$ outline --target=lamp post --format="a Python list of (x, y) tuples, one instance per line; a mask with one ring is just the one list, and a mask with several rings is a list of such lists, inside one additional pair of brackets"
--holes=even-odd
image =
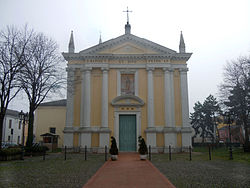
[(214, 113), (212, 118), (213, 124), (213, 145), (215, 143), (216, 137), (216, 126), (217, 118)]
[(21, 112), (19, 114), (19, 118), (23, 124), (22, 135), (22, 145), (24, 148), (24, 143), (25, 139), (24, 138), (25, 126), (25, 122), (27, 119), (28, 118), (28, 114), (27, 113), (25, 114), (21, 109)]

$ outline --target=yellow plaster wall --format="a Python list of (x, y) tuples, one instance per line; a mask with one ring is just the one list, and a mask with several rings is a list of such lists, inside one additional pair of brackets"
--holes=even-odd
[(73, 126), (80, 126), (80, 111), (81, 105), (80, 107), (81, 103), (81, 87), (82, 77), (80, 69), (78, 69), (77, 71), (76, 69), (75, 76), (75, 80), (74, 84), (75, 82), (74, 93), (74, 115)]
[(155, 69), (154, 72), (154, 100), (155, 122), (155, 126), (164, 126), (165, 122), (163, 121), (165, 120), (164, 116), (165, 111), (164, 102), (164, 78), (162, 69)]
[(182, 147), (182, 134), (181, 133), (177, 133), (177, 147)]
[(111, 106), (111, 102), (117, 95), (117, 81), (116, 83), (117, 77), (117, 73), (115, 69), (110, 69), (109, 71), (108, 84), (109, 82), (108, 89), (109, 87), (108, 91), (108, 95), (109, 107), (108, 114), (109, 118), (108, 119), (109, 127), (111, 131), (111, 136), (114, 136), (114, 109), (112, 105)]
[(64, 138), (63, 130), (64, 130), (66, 118), (66, 106), (62, 107), (62, 106), (55, 107), (49, 106), (50, 107), (41, 106), (39, 107), (38, 107), (35, 113), (37, 118), (36, 121), (36, 133), (35, 131), (36, 138), (36, 142), (42, 141), (42, 137), (39, 135), (46, 133), (47, 133), (51, 130), (48, 129), (51, 127), (55, 127), (56, 129), (56, 134), (60, 135), (59, 136), (58, 143), (58, 147), (62, 147)]
[(159, 147), (164, 147), (165, 143), (164, 145), (164, 134), (162, 133), (157, 133), (156, 136), (156, 146)]
[(138, 86), (139, 84), (138, 90), (138, 94), (141, 99), (145, 102), (144, 106), (141, 109), (141, 135), (146, 141), (146, 136), (145, 132), (144, 132), (147, 127), (147, 111), (146, 107), (147, 105), (147, 79), (144, 78), (147, 78), (147, 71), (144, 69), (139, 69), (138, 72)]
[(91, 73), (91, 126), (101, 126), (101, 118), (102, 100), (102, 71), (99, 69), (93, 69)]
[(73, 136), (73, 147), (79, 147), (79, 133), (74, 133)]
[(175, 122), (176, 126), (181, 126), (182, 124), (182, 114), (181, 110), (182, 112), (181, 103), (181, 93), (180, 78), (180, 74), (179, 70), (175, 69), (174, 74), (174, 88), (175, 104)]
[(91, 147), (99, 147), (99, 133), (92, 133), (91, 136)]

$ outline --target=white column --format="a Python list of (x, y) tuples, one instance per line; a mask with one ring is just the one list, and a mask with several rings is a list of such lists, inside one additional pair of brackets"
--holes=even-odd
[(100, 126), (107, 128), (108, 126), (108, 68), (102, 68), (103, 73), (102, 86), (102, 125)]
[(154, 93), (153, 76), (153, 72), (154, 68), (147, 68), (148, 74), (148, 98), (147, 102), (148, 102), (147, 108), (148, 108), (147, 112), (148, 118), (148, 127), (154, 127)]
[[(155, 123), (154, 120), (154, 87), (153, 72), (154, 68), (150, 67), (147, 68), (148, 74), (148, 94), (147, 107), (148, 125), (148, 129), (150, 129), (154, 128), (155, 125), (153, 124)], [(154, 149), (156, 146), (156, 133), (153, 129), (151, 133), (151, 131), (146, 133), (147, 143), (147, 144), (152, 146), (152, 152), (155, 152)]]
[(81, 102), (81, 108), (80, 125), (82, 127), (90, 127), (90, 121), (91, 103), (91, 72), (92, 68), (84, 68), (86, 69), (82, 69), (82, 79)]
[(73, 133), (71, 129), (73, 128), (74, 106), (74, 69), (69, 67), (66, 69), (67, 73), (67, 98), (66, 115), (66, 123), (64, 131), (64, 146), (71, 147), (69, 148), (73, 147)]
[[(90, 127), (90, 121), (91, 103), (91, 72), (92, 68), (91, 67), (87, 67), (87, 68), (82, 69), (82, 84), (81, 103), (81, 107), (80, 126), (83, 127)], [(85, 144), (89, 149), (91, 146), (91, 133), (89, 132), (82, 132), (80, 136), (80, 145), (81, 147), (85, 147)]]
[(84, 113), (85, 115), (85, 119), (84, 126), (86, 127), (90, 127), (90, 123), (91, 115), (90, 117), (91, 111), (91, 72), (92, 68), (87, 68), (85, 71), (85, 98), (84, 96), (85, 100), (85, 106), (86, 104)]
[(184, 69), (180, 69), (180, 73), (181, 89), (181, 96), (182, 112), (182, 126), (184, 127), (188, 127), (190, 126), (189, 121), (189, 112), (188, 95), (188, 90), (187, 73), (188, 69), (186, 68)]
[(85, 98), (84, 100), (85, 94), (85, 70), (83, 67), (81, 70), (82, 77), (81, 80), (81, 97), (80, 112), (80, 127), (84, 127), (84, 120), (85, 116), (84, 118), (85, 104)]
[(172, 111), (171, 115), (172, 117), (171, 116), (172, 123), (171, 123), (173, 126), (174, 127), (176, 126), (175, 119), (175, 101), (174, 86), (174, 70), (173, 68), (170, 72), (170, 82), (171, 98), (171, 109), (172, 109), (171, 113)]
[[(102, 68), (103, 73), (102, 84), (102, 123), (101, 128), (104, 129), (108, 129), (108, 70), (110, 69), (106, 68)], [(101, 132), (99, 135), (99, 147), (104, 148), (105, 146), (109, 146), (109, 133), (107, 132)]]
[(173, 89), (173, 80), (171, 78), (171, 74), (173, 74), (173, 70), (170, 68), (164, 68), (164, 88), (165, 106), (165, 127), (174, 127), (174, 106), (172, 102), (173, 100), (174, 102)]
[(73, 125), (74, 109), (74, 69), (72, 68), (66, 68), (67, 74), (67, 100), (66, 117), (66, 127), (72, 127)]

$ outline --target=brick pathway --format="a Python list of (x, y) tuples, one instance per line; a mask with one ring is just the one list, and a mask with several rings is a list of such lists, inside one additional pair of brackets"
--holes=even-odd
[(170, 181), (156, 168), (148, 161), (140, 161), (139, 154), (135, 153), (120, 153), (117, 161), (107, 161), (97, 172), (84, 186), (84, 188), (99, 188), (97, 187), (104, 188), (141, 188), (174, 188)]

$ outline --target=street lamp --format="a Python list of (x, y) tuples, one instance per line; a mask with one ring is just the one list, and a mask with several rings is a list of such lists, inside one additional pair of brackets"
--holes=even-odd
[[(216, 137), (216, 132), (217, 120), (218, 120), (216, 116), (215, 115), (214, 113), (212, 117), (213, 125), (213, 145), (215, 143)], [(219, 134), (219, 133), (218, 132), (218, 134)]]
[(23, 124), (22, 137), (22, 145), (24, 148), (24, 143), (25, 139), (24, 139), (25, 125), (25, 121), (26, 121), (28, 117), (28, 113), (25, 114), (21, 109), (21, 112), (19, 114), (19, 118)]

